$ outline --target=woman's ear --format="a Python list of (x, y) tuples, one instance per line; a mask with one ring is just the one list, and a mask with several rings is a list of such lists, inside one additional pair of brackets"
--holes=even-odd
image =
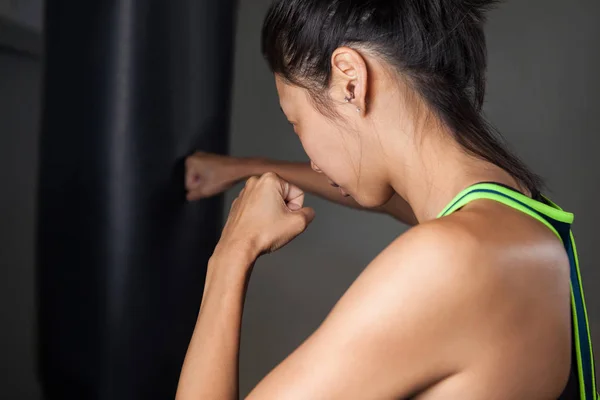
[(348, 47), (340, 47), (333, 52), (332, 57), (332, 83), (333, 95), (341, 101), (345, 102), (356, 109), (356, 112), (362, 115), (366, 112), (368, 83), (368, 73), (366, 61), (360, 53), (355, 50)]

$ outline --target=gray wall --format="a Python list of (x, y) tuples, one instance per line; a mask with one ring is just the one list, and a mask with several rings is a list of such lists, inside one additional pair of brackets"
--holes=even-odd
[(37, 172), (37, 154), (41, 64), (38, 60), (0, 53), (0, 279), (0, 398), (20, 400), (40, 398), (35, 376), (34, 342), (35, 338), (34, 275), (34, 256), (33, 252), (34, 230), (35, 185)]
[(0, 0), (0, 17), (4, 18), (22, 26), (38, 31), (41, 31), (43, 16), (43, 8), (44, 0)]
[[(34, 239), (34, 217), (41, 87), (41, 60), (30, 54), (39, 52), (41, 45), (40, 35), (43, 0), (0, 0), (0, 183), (0, 285), (0, 384), (0, 398), (20, 400), (35, 400), (40, 398), (40, 392), (36, 377), (35, 348)], [(25, 52), (19, 56), (14, 50)]]
[[(554, 200), (576, 214), (575, 232), (584, 276), (591, 323), (598, 352), (600, 348), (600, 255), (594, 230), (600, 221), (600, 208), (596, 205), (600, 194), (600, 163), (598, 156), (600, 124), (597, 95), (600, 91), (600, 25), (596, 22), (600, 16), (600, 3), (595, 0), (529, 0), (509, 2), (491, 14), (488, 32), (490, 59), (489, 92), (486, 108), (489, 118), (530, 165), (547, 179)], [(244, 317), (241, 362), (242, 393), (246, 393), (273, 367), (296, 347), (315, 329), (348, 286), (376, 254), (403, 231), (404, 227), (385, 217), (348, 210), (310, 197), (307, 201), (316, 208), (317, 218), (304, 235), (282, 250), (259, 261), (251, 282)], [(300, 144), (279, 110), (273, 80), (260, 55), (259, 41), (260, 27), (270, 0), (241, 1), (238, 37), (232, 134), (232, 154), (240, 156), (265, 156), (282, 159), (305, 160)], [(237, 191), (231, 191), (230, 200)]]
[[(577, 215), (575, 227), (586, 286), (589, 310), (596, 346), (600, 350), (600, 253), (594, 240), (594, 223), (600, 222), (600, 213), (595, 203), (600, 195), (600, 162), (595, 154), (600, 144), (597, 94), (600, 90), (600, 53), (600, 29), (596, 21), (600, 15), (600, 3), (594, 0), (529, 0), (511, 2), (492, 14), (489, 26), (490, 76), (487, 111), (491, 119), (526, 160), (547, 179), (554, 199)], [(308, 232), (284, 249), (260, 260), (252, 279), (244, 319), (241, 362), (242, 394), (246, 392), (315, 329), (348, 286), (376, 254), (405, 229), (387, 217), (347, 210), (310, 197), (307, 201), (316, 208), (318, 215)], [(0, 53), (0, 284), (0, 397), (14, 399), (38, 399), (39, 395), (34, 376), (33, 216), (36, 168), (40, 64), (34, 61)], [(260, 56), (259, 47), (260, 26), (269, 0), (242, 0), (239, 18), (232, 133), (232, 154), (242, 156), (267, 156), (280, 159), (305, 160), (304, 152), (279, 110), (273, 80)]]

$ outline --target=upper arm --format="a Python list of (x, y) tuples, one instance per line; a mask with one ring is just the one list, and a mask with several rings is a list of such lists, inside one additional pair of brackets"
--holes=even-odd
[(461, 347), (465, 340), (464, 330), (471, 318), (472, 290), (459, 287), (464, 278), (454, 266), (458, 260), (464, 260), (468, 245), (454, 246), (455, 238), (426, 226), (421, 226), (411, 230), (393, 243), (373, 261), (342, 298), (319, 329), (262, 381), (250, 395), (248, 399), (306, 399), (395, 398), (407, 396), (461, 369)]

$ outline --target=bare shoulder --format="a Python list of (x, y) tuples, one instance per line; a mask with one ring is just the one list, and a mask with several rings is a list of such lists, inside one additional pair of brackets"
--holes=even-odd
[[(469, 319), (480, 326), (495, 326), (496, 332), (515, 333), (513, 323), (535, 331), (544, 323), (564, 326), (569, 324), (569, 263), (561, 241), (544, 225), (524, 214), (495, 203), (482, 203), (480, 208), (476, 207), (454, 215), (416, 226), (390, 244), (369, 266), (355, 284), (366, 288), (370, 283), (375, 287), (391, 285), (403, 293), (397, 296), (423, 296), (423, 301), (412, 305), (419, 310), (433, 306)], [(529, 324), (521, 324), (523, 318), (529, 318)], [(483, 333), (477, 330), (470, 333)]]
[(483, 214), (467, 212), (414, 227), (393, 242), (372, 261), (339, 301), (321, 326), (256, 388), (251, 398), (270, 398), (271, 394), (288, 399), (321, 398), (462, 398), (466, 392), (473, 398), (485, 398), (492, 391), (500, 398), (511, 399), (532, 398), (550, 398), (558, 393), (568, 371), (570, 345), (568, 292), (552, 273), (544, 275), (540, 257), (518, 247), (519, 239), (534, 238), (528, 244), (536, 243), (538, 233), (543, 236), (533, 248), (534, 253), (545, 245), (546, 237), (515, 214), (525, 236), (515, 239), (499, 221), (510, 215), (497, 216), (487, 211)]
[[(399, 237), (394, 241), (374, 259), (360, 279), (365, 279), (369, 276), (378, 276), (387, 281), (397, 280), (392, 283), (408, 290), (418, 282), (423, 290), (432, 291), (445, 287), (449, 289), (448, 295), (452, 297), (465, 295), (468, 293), (456, 289), (469, 287), (474, 281), (479, 285), (484, 283), (482, 279), (486, 272), (481, 266), (486, 257), (482, 238), (474, 231), (467, 226), (451, 219), (434, 221), (416, 226)], [(377, 285), (382, 283), (373, 281)]]
[[(414, 227), (396, 239), (373, 260), (340, 301), (334, 311), (342, 310), (347, 302), (359, 302), (365, 304), (364, 308), (365, 314), (372, 315), (373, 309), (401, 313), (403, 317), (398, 320), (400, 324), (408, 317), (423, 320), (427, 325), (442, 328), (452, 328), (460, 314), (471, 317), (477, 304), (474, 300), (490, 293), (494, 280), (492, 274), (481, 265), (485, 262), (480, 238), (467, 228), (450, 220), (446, 221), (440, 220)], [(436, 316), (433, 320), (424, 320), (432, 316), (431, 309)], [(443, 314), (452, 314), (452, 318), (445, 319)]]
[(563, 283), (568, 283), (568, 259), (561, 242), (550, 229), (531, 217), (496, 203), (484, 202), (468, 210), (416, 226), (390, 244), (370, 265), (367, 273), (376, 273), (381, 270), (404, 279), (407, 274), (428, 278), (429, 284), (437, 281), (441, 284), (464, 289), (475, 286), (489, 290), (508, 290), (512, 293), (520, 288), (513, 286), (518, 281), (533, 279), (554, 279)]
[[(464, 328), (485, 321), (495, 299), (502, 298), (504, 288), (499, 283), (493, 269), (485, 265), (494, 262), (488, 259), (483, 239), (467, 225), (451, 219), (434, 221), (414, 227), (396, 239), (373, 260), (340, 301), (336, 308), (341, 310), (346, 302), (359, 302), (369, 305), (364, 308), (365, 314), (377, 309), (399, 316), (396, 322), (401, 327), (408, 319), (419, 328), (409, 329), (403, 328), (408, 336), (393, 335), (389, 338), (401, 346), (406, 344), (407, 337), (418, 333), (421, 341), (428, 346), (445, 346), (456, 340), (471, 338), (477, 333), (470, 328)], [(449, 355), (457, 365), (461, 363), (460, 358), (466, 355), (463, 351)], [(438, 332), (446, 332), (442, 337)]]
[(466, 364), (465, 360), (477, 350), (471, 346), (470, 327), (474, 327), (473, 300), (482, 286), (465, 284), (464, 271), (453, 267), (464, 265), (465, 257), (475, 257), (476, 245), (466, 236), (453, 245), (458, 236), (442, 223), (414, 228), (393, 242), (368, 266), (343, 296), (316, 332), (266, 378), (255, 390), (251, 398), (267, 398), (272, 393), (278, 392), (279, 398), (410, 398), (420, 391), (461, 372)]
[[(480, 213), (474, 209), (456, 216), (433, 221), (413, 228), (389, 245), (370, 265), (348, 293), (348, 301), (371, 298), (367, 303), (398, 315), (397, 324), (409, 321), (419, 327), (413, 330), (397, 327), (409, 336), (390, 335), (388, 343), (395, 346), (418, 345), (436, 350), (437, 360), (432, 360), (432, 368), (439, 368), (438, 360), (448, 368), (434, 373), (446, 372), (454, 376), (477, 375), (476, 381), (468, 383), (472, 389), (487, 381), (487, 385), (498, 382), (513, 386), (516, 392), (530, 399), (559, 394), (568, 375), (570, 363), (570, 324), (568, 262), (560, 241), (545, 227), (526, 216), (503, 209)], [(447, 381), (456, 384), (456, 379), (447, 379), (431, 387), (448, 397), (452, 397), (451, 389), (445, 392)]]

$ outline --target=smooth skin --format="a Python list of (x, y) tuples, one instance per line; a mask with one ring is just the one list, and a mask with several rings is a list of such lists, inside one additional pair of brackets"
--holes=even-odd
[(364, 271), (348, 290), (315, 333), (261, 381), (247, 399), (440, 399), (489, 400), (556, 399), (566, 384), (570, 366), (571, 332), (568, 258), (558, 238), (540, 222), (506, 206), (489, 200), (478, 200), (442, 220), (434, 218), (457, 193), (476, 182), (495, 181), (524, 191), (509, 174), (497, 167), (466, 154), (399, 75), (366, 50), (341, 47), (332, 54), (332, 78), (329, 93), (337, 118), (326, 117), (314, 107), (305, 90), (275, 79), (281, 106), (313, 164), (313, 172), (302, 164), (233, 159), (199, 153), (188, 159), (186, 182), (190, 201), (223, 191), (247, 174), (254, 175), (234, 202), (219, 244), (210, 260), (201, 310), (180, 377), (177, 400), (237, 399), (240, 328), (246, 290), (255, 261), (263, 253), (277, 250), (305, 230), (315, 216), (314, 211), (304, 206), (304, 190), (349, 206), (385, 212), (414, 227), (391, 243)]

